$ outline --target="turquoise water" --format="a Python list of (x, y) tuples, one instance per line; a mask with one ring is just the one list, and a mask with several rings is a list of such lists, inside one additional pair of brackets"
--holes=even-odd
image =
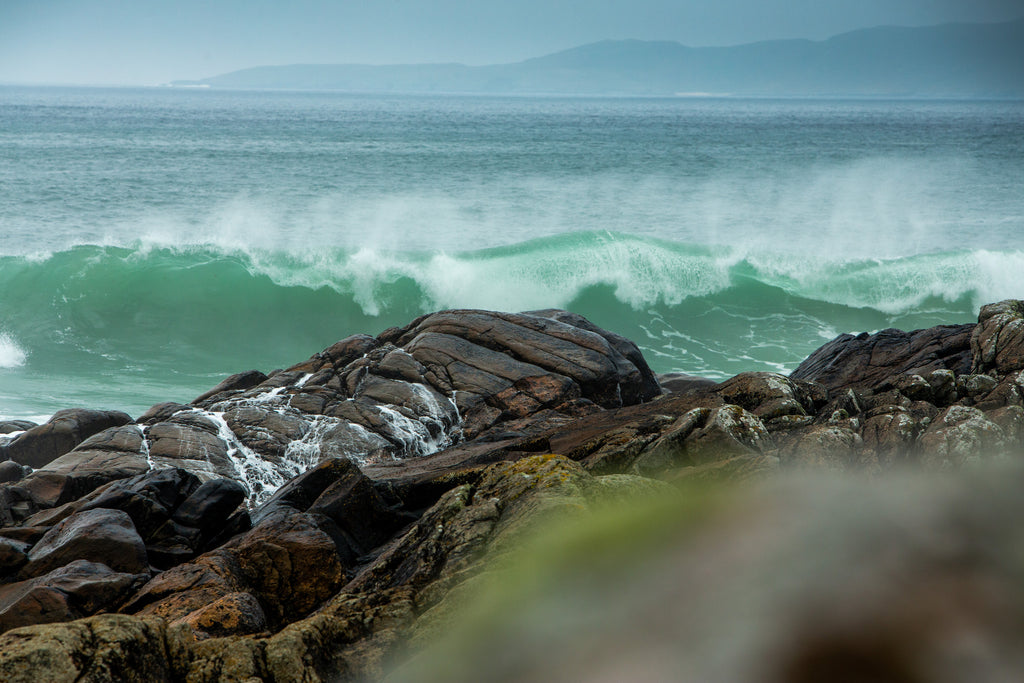
[(656, 371), (678, 370), (720, 378), (748, 369), (791, 370), (807, 353), (840, 332), (970, 321), (984, 301), (1024, 296), (1024, 103), (381, 97), (309, 93), (270, 93), (151, 89), (0, 88), (0, 417), (42, 416), (73, 405), (122, 409), (136, 415), (157, 400), (188, 400), (231, 372), (287, 366), (354, 332), (375, 333), (435, 308), (472, 307), (519, 310), (567, 307), (637, 341)]

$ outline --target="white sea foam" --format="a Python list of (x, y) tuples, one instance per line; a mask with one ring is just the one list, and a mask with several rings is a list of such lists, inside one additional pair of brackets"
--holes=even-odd
[(13, 368), (22, 366), (25, 362), (27, 358), (27, 354), (7, 332), (0, 332), (0, 368)]
[(218, 437), (227, 445), (227, 455), (236, 470), (236, 479), (246, 487), (250, 495), (250, 502), (257, 504), (272, 495), (287, 479), (286, 475), (239, 440), (225, 420), (224, 413), (192, 408), (193, 413), (203, 416), (213, 422), (218, 428)]

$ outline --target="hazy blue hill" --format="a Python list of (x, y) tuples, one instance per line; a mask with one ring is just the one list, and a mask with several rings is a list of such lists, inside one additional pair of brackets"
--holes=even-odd
[(175, 83), (232, 88), (308, 89), (374, 92), (536, 93), (670, 95), (681, 93), (800, 96), (823, 95), (961, 97), (1024, 97), (1024, 19), (998, 24), (951, 24), (929, 27), (880, 27), (853, 31), (822, 41), (796, 40), (767, 41), (730, 47), (692, 48), (671, 41), (603, 41), (512, 64), (473, 67), (457, 64), (372, 66), (362, 65), (301, 65), (256, 67), (201, 80)]

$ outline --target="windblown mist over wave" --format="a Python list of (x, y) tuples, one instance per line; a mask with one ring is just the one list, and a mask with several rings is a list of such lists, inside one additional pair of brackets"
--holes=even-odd
[(0, 316), (0, 415), (38, 415), (75, 404), (137, 412), (160, 400), (188, 400), (232, 372), (291, 364), (352, 333), (375, 333), (441, 307), (478, 307), (513, 311), (562, 306), (637, 341), (655, 369), (723, 377), (745, 370), (788, 370), (834, 334), (890, 327), (912, 328), (973, 320), (981, 303), (1022, 295), (1020, 167), (1024, 154), (1024, 113), (1019, 102), (388, 97), (315, 93), (194, 92), (169, 89), (6, 88), (0, 101)]
[[(825, 340), (840, 332), (896, 326), (907, 328), (971, 320), (982, 302), (1013, 296), (1024, 268), (1024, 252), (965, 250), (886, 260), (838, 261), (784, 253), (744, 253), (741, 249), (692, 245), (611, 233), (572, 233), (499, 248), (456, 253), (326, 249), (293, 252), (218, 248), (200, 244), (174, 248), (139, 243), (123, 247), (81, 246), (47, 255), (0, 257), (0, 313), (12, 332), (0, 332), (0, 362), (29, 376), (71, 376), (83, 365), (137, 374), (145, 386), (164, 381), (201, 388), (217, 375), (253, 367), (267, 369), (299, 360), (345, 336), (405, 324), (421, 313), (442, 308), (484, 308), (514, 311), (553, 306), (569, 308), (638, 341), (656, 371), (682, 371), (719, 378), (747, 369), (789, 370)], [(161, 398), (189, 399), (179, 392)]]

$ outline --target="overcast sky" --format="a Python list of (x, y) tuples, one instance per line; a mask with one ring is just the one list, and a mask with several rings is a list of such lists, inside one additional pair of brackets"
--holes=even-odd
[(692, 46), (727, 45), (778, 38), (822, 39), (849, 30), (883, 24), (925, 25), (956, 21), (998, 21), (1024, 16), (1023, 0), (501, 0), (175, 0), (0, 0), (0, 83), (127, 84), (154, 85), (177, 79), (197, 79), (256, 65), (304, 63), (398, 63), (453, 62), (488, 64), (516, 61), (603, 39), (674, 40)]

